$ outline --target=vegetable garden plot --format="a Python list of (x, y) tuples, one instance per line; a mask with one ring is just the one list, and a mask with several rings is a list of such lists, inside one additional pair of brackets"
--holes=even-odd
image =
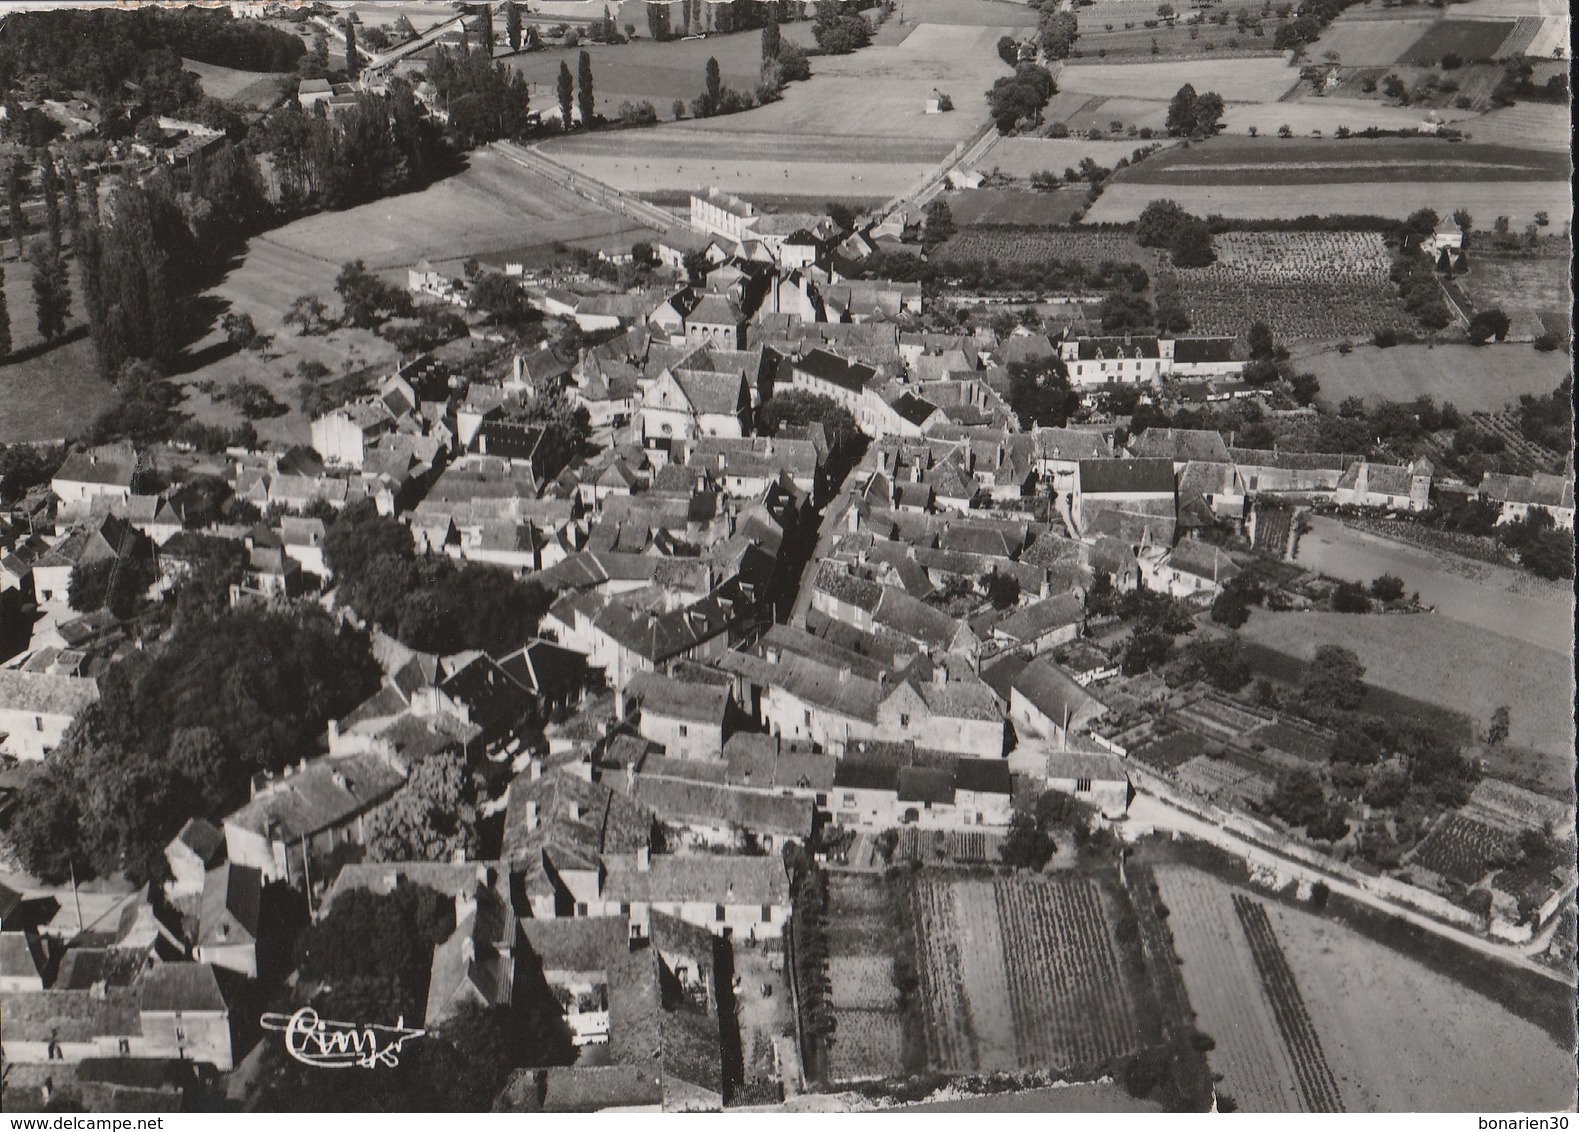
[(1510, 833), (1456, 813), (1445, 817), (1413, 854), (1412, 863), (1439, 875), (1466, 885), (1474, 884), (1491, 870), (1493, 860), (1504, 855), (1517, 856), (1515, 837)]
[(1233, 901), (1280, 1032), (1291, 1058), (1297, 1083), (1307, 1110), (1315, 1112), (1342, 1112), (1345, 1106), (1296, 982), (1279, 945), (1263, 905), (1237, 893)]
[(939, 262), (973, 260), (1024, 263), (1038, 263), (1053, 260), (1082, 263), (1092, 268), (1104, 261), (1145, 263), (1152, 257), (1126, 234), (1110, 232), (1056, 231), (1016, 227), (1012, 228), (974, 228), (955, 234), (934, 256)]

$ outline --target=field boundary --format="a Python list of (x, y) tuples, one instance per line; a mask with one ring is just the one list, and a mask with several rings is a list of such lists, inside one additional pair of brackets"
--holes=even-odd
[(581, 197), (664, 233), (683, 222), (673, 213), (616, 189), (583, 173), (577, 172), (549, 157), (535, 147), (523, 147), (511, 142), (501, 141), (489, 146), (505, 159), (542, 175)]

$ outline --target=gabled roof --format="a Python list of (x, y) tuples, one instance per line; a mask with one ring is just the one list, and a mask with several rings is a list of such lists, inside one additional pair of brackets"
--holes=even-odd
[(656, 673), (639, 673), (627, 687), (627, 696), (641, 705), (644, 714), (679, 719), (715, 726), (722, 726), (730, 694), (727, 686), (686, 682)]
[(747, 397), (744, 378), (739, 373), (724, 373), (685, 369), (674, 370), (674, 379), (695, 414), (733, 416), (739, 412)]
[(939, 412), (938, 406), (907, 391), (890, 405), (901, 418), (918, 427), (922, 426), (935, 414)]
[(855, 393), (861, 392), (877, 377), (877, 371), (874, 367), (843, 358), (821, 348), (810, 351), (798, 359), (787, 361), (792, 369), (841, 387)]
[(1140, 459), (1080, 460), (1078, 474), (1080, 491), (1084, 494), (1173, 494), (1175, 490), (1175, 479), (1172, 460), (1168, 458)]
[(745, 317), (740, 308), (734, 301), (726, 296), (715, 293), (706, 293), (685, 318), (687, 324), (728, 326), (735, 327), (742, 325), (745, 321)]
[(71, 453), (51, 478), (62, 483), (84, 483), (131, 488), (137, 465), (137, 453), (129, 441)]
[(996, 625), (995, 632), (1023, 643), (1034, 641), (1060, 628), (1082, 622), (1085, 613), (1082, 601), (1072, 593), (1056, 595), (1016, 610), (1013, 614)]
[(1136, 457), (1165, 457), (1175, 462), (1206, 461), (1225, 464), (1231, 462), (1231, 456), (1220, 434), (1216, 431), (1163, 428), (1151, 428), (1130, 439), (1127, 448)]
[(262, 878), (259, 869), (227, 863), (206, 873), (200, 909), (200, 924), (197, 942), (199, 946), (254, 943), (258, 936)]
[(139, 988), (139, 1009), (144, 1012), (201, 1013), (208, 1012), (228, 1012), (228, 1007), (213, 967), (209, 964), (185, 962), (155, 964), (142, 977)]
[(1044, 659), (1038, 658), (1029, 662), (1012, 678), (1011, 685), (1013, 690), (1020, 693), (1031, 706), (1061, 725), (1066, 716), (1072, 720), (1083, 712), (1106, 713), (1106, 706), (1055, 665)]

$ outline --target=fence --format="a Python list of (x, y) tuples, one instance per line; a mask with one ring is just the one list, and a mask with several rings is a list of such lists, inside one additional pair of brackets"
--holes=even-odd
[(661, 232), (665, 232), (681, 223), (681, 219), (673, 213), (623, 192), (573, 169), (533, 149), (501, 141), (493, 147), (503, 156), (519, 165), (539, 173), (584, 198)]

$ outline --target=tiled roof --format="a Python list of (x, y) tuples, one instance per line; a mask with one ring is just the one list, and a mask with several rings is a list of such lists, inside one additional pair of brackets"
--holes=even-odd
[(1229, 452), (1220, 434), (1216, 431), (1163, 428), (1151, 428), (1132, 438), (1126, 446), (1135, 457), (1165, 457), (1175, 462), (1206, 461), (1225, 464), (1231, 461)]
[(1094, 708), (1105, 710), (1104, 705), (1055, 665), (1043, 659), (1035, 659), (1026, 664), (1011, 680), (1012, 688), (1017, 691), (1034, 707), (1050, 719), (1061, 722), (1066, 713), (1072, 720), (1078, 713)]
[(259, 869), (226, 863), (206, 873), (200, 908), (199, 946), (254, 942), (258, 935), (262, 880)]
[(138, 1038), (141, 1034), (136, 993), (129, 988), (112, 988), (102, 994), (89, 989), (65, 991), (17, 992), (0, 993), (0, 1043), (30, 1041), (87, 1042), (99, 1038)]
[(331, 827), (390, 796), (405, 780), (406, 770), (396, 762), (378, 753), (326, 757), (309, 764), (307, 769), (277, 780), (252, 800), (227, 817), (224, 822), (262, 834), (274, 828), (281, 839), (289, 841)]
[(738, 789), (725, 785), (663, 777), (642, 773), (636, 779), (634, 796), (664, 819), (685, 823), (723, 824), (755, 832), (803, 838), (811, 835), (814, 817), (813, 799)]
[(139, 985), (139, 1006), (142, 1011), (191, 1013), (224, 1011), (228, 1009), (213, 968), (210, 964), (186, 962), (157, 964), (144, 973)]
[(814, 583), (815, 587), (826, 592), (838, 600), (873, 613), (883, 599), (884, 589), (880, 584), (859, 578), (841, 570), (831, 563), (824, 562), (819, 566)]
[(790, 653), (781, 654), (776, 662), (748, 653), (731, 651), (718, 659), (717, 666), (760, 687), (779, 687), (804, 703), (850, 717), (869, 721), (875, 720), (880, 693), (878, 681), (866, 679), (833, 665), (823, 663)]
[(995, 631), (1021, 642), (1031, 642), (1059, 628), (1078, 623), (1083, 620), (1085, 611), (1082, 601), (1072, 593), (1056, 595), (1016, 610), (1012, 615), (997, 624)]
[(722, 373), (688, 369), (674, 371), (674, 378), (696, 414), (732, 416), (738, 412), (745, 397), (742, 377), (737, 373)]
[(137, 464), (137, 454), (129, 441), (71, 453), (56, 472), (52, 479), (65, 483), (86, 483), (130, 488)]
[(1190, 364), (1218, 363), (1232, 360), (1232, 354), (1236, 339), (1224, 337), (1192, 337), (1176, 339), (1174, 345), (1174, 360), (1179, 363)]
[(814, 349), (790, 364), (796, 370), (856, 393), (862, 392), (875, 378), (878, 373), (874, 367), (846, 359), (822, 349)]
[(644, 714), (680, 719), (717, 726), (721, 725), (729, 700), (728, 686), (684, 682), (658, 673), (639, 673), (627, 687), (627, 696), (640, 703)]
[(742, 857), (704, 855), (652, 855), (646, 870), (639, 867), (635, 857), (611, 857), (607, 862), (606, 899), (612, 902), (657, 904), (678, 903), (719, 903), (751, 906), (769, 904), (782, 906), (789, 902), (789, 882), (778, 856)]
[(1175, 490), (1175, 477), (1171, 459), (1167, 458), (1139, 459), (1080, 460), (1078, 474), (1080, 491), (1084, 494), (1173, 494)]

